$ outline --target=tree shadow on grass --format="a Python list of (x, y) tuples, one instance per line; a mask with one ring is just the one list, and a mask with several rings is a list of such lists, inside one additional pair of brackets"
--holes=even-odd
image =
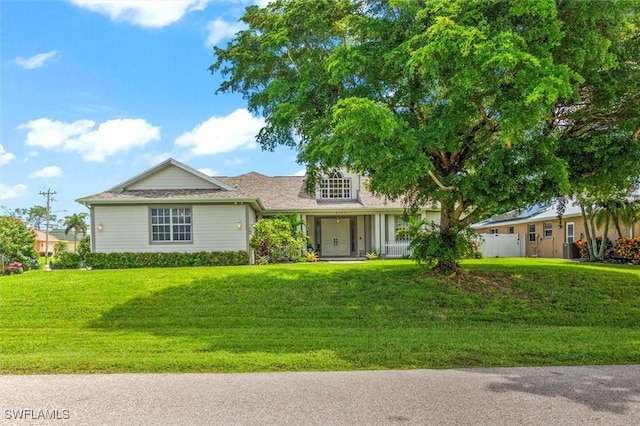
[(213, 268), (211, 276), (196, 279), (188, 284), (171, 286), (151, 294), (133, 298), (104, 312), (100, 318), (89, 325), (90, 329), (114, 332), (142, 332), (164, 337), (187, 339), (195, 343), (199, 352), (226, 352), (234, 354), (245, 354), (255, 352), (277, 354), (299, 354), (308, 353), (314, 356), (323, 351), (325, 355), (329, 352), (350, 363), (358, 346), (365, 348), (367, 344), (358, 329), (371, 332), (371, 327), (387, 327), (395, 320), (394, 315), (381, 309), (380, 300), (393, 296), (395, 286), (383, 284), (416, 272), (403, 266), (371, 270), (331, 269), (324, 271), (320, 268), (312, 269), (289, 267), (255, 267), (251, 273), (233, 275), (229, 277), (216, 276)]
[(479, 370), (484, 373), (498, 375), (502, 380), (498, 383), (493, 383), (488, 386), (489, 390), (497, 393), (522, 392), (552, 398), (564, 398), (587, 407), (597, 412), (608, 412), (616, 414), (624, 414), (628, 412), (630, 404), (638, 404), (638, 398), (640, 394), (640, 366), (636, 365), (622, 366), (562, 367), (553, 367), (502, 369), (495, 369)]
[[(479, 295), (464, 294), (444, 281), (428, 277), (420, 270), (406, 265), (382, 262), (374, 267), (339, 267), (299, 265), (251, 267), (226, 275), (213, 267), (210, 274), (165, 287), (150, 294), (140, 295), (109, 309), (88, 326), (94, 330), (123, 333), (138, 332), (176, 340), (167, 342), (171, 350), (204, 353), (226, 353), (247, 358), (252, 354), (331, 355), (343, 368), (399, 368), (485, 365), (482, 360), (455, 363), (457, 352), (469, 353), (472, 360), (478, 351), (473, 341), (462, 340), (457, 330), (464, 329), (463, 334), (470, 331), (500, 337), (503, 329), (518, 324), (536, 327), (592, 326), (597, 327), (629, 323), (634, 311), (626, 305), (637, 299), (637, 291), (629, 293), (626, 285), (606, 287), (614, 293), (606, 297), (607, 308), (620, 305), (616, 312), (603, 315), (603, 307), (593, 301), (603, 299), (603, 292), (591, 293), (591, 289), (581, 284), (582, 277), (567, 275), (566, 280), (575, 280), (572, 297), (558, 296), (559, 302), (553, 303), (557, 286), (542, 290), (530, 300), (511, 296), (490, 298)], [(475, 336), (489, 355), (500, 358), (500, 347), (483, 336)], [(553, 270), (536, 269), (547, 277)], [(568, 355), (567, 362), (575, 364), (575, 359)], [(582, 310), (582, 300), (587, 300), (587, 308)], [(502, 339), (501, 345), (508, 345), (510, 341)]]

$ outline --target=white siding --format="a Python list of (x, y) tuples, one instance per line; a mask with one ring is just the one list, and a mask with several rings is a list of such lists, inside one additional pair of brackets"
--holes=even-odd
[[(94, 235), (96, 252), (175, 252), (220, 251), (232, 251), (247, 250), (246, 225), (246, 211), (244, 205), (191, 205), (193, 214), (192, 243), (150, 243), (149, 207), (145, 205), (140, 206), (94, 206), (94, 221), (96, 228)], [(242, 229), (238, 229), (237, 222), (243, 222)]]
[(174, 166), (169, 166), (146, 178), (127, 187), (127, 189), (136, 190), (155, 190), (178, 189), (204, 189), (219, 188), (214, 184)]

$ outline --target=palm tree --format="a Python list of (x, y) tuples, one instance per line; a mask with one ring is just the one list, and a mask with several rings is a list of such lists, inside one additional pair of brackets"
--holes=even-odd
[(640, 216), (640, 200), (633, 200), (626, 198), (628, 199), (618, 199), (610, 200), (602, 204), (601, 207), (596, 216), (596, 225), (600, 228), (608, 217), (615, 227), (618, 238), (623, 238), (621, 230), (621, 225), (633, 226)]
[(87, 230), (87, 226), (85, 220), (88, 215), (85, 213), (75, 213), (65, 218), (64, 222), (65, 228), (65, 236), (72, 230), (74, 231), (74, 250), (77, 254), (77, 237), (79, 233), (86, 235)]

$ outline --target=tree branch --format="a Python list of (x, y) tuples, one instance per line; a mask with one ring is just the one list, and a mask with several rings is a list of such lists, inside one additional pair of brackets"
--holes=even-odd
[(455, 190), (458, 188), (454, 186), (444, 186), (442, 183), (435, 175), (430, 169), (428, 172), (428, 173), (431, 178), (436, 184), (436, 185), (442, 189), (447, 190)]

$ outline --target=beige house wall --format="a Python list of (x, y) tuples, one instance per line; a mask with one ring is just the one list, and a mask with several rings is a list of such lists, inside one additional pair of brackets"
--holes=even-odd
[[(535, 220), (529, 222), (517, 223), (499, 223), (486, 226), (480, 228), (476, 228), (476, 232), (482, 234), (491, 234), (492, 230), (500, 234), (508, 234), (512, 226), (514, 233), (523, 233), (525, 241), (525, 251), (527, 257), (563, 258), (563, 244), (567, 242), (567, 229), (569, 224), (573, 224), (574, 228), (574, 241), (585, 238), (585, 230), (583, 218), (577, 215), (572, 217), (563, 217), (562, 223), (558, 218)], [(640, 222), (633, 228), (626, 226), (621, 227), (622, 235), (625, 237), (640, 235)], [(617, 232), (611, 223), (607, 235), (610, 240), (615, 241), (618, 237)], [(530, 232), (529, 225), (535, 225), (535, 237), (530, 242)], [(597, 236), (602, 236), (603, 229), (598, 229)], [(545, 223), (549, 224), (547, 229), (549, 231), (545, 233)]]

